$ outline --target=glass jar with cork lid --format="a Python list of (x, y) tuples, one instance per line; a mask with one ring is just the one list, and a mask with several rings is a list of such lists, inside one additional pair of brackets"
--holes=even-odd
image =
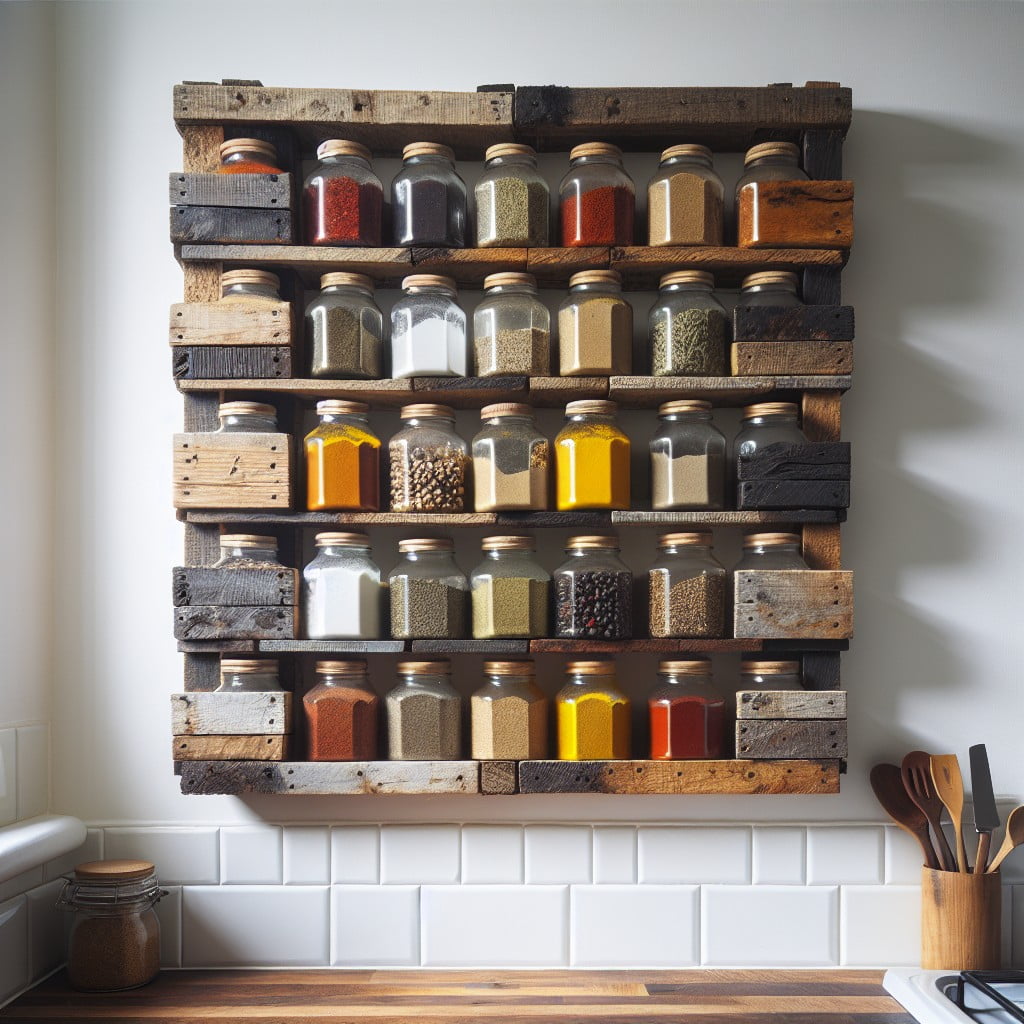
[(558, 313), (559, 353), (559, 372), (560, 376), (625, 375), (631, 373), (633, 321), (632, 306), (621, 296), (622, 276), (615, 270), (590, 270), (574, 274), (569, 280), (570, 292), (560, 305)]
[(277, 275), (267, 271), (252, 269), (238, 269), (221, 273), (221, 295), (220, 302), (258, 306), (264, 306), (280, 303), (280, 280)]
[(754, 244), (757, 240), (756, 210), (757, 206), (756, 184), (762, 182), (809, 180), (808, 176), (799, 166), (800, 149), (795, 143), (774, 141), (757, 144), (746, 151), (744, 162), (744, 172), (738, 179), (735, 190), (735, 203), (738, 245), (742, 247)]
[(714, 277), (708, 271), (684, 270), (664, 275), (661, 279), (659, 295), (649, 314), (649, 336), (651, 348), (651, 371), (654, 376), (720, 376), (726, 374), (727, 314), (713, 293)]
[(389, 758), (393, 760), (458, 760), (461, 750), (461, 727), (462, 705), (461, 697), (450, 681), (451, 666), (447, 659), (399, 662), (397, 668), (399, 682), (385, 697)]
[(367, 404), (330, 399), (318, 402), (316, 407), (319, 423), (304, 439), (307, 487), (307, 507), (313, 511), (336, 510), (378, 511), (380, 507), (380, 441), (369, 425)]
[(535, 561), (536, 541), (530, 536), (495, 536), (484, 538), (481, 545), (486, 559), (471, 574), (472, 633), (475, 639), (509, 638), (537, 638), (547, 636), (549, 595), (551, 578), (547, 571)]
[(279, 663), (277, 659), (232, 659), (222, 658), (220, 664), (220, 683), (216, 692), (282, 692), (279, 681)]
[(716, 759), (722, 756), (725, 719), (723, 698), (712, 691), (711, 662), (705, 658), (662, 662), (659, 667), (659, 681), (648, 696), (651, 742), (650, 757), (655, 760)]
[(249, 401), (231, 401), (218, 405), (219, 427), (217, 433), (260, 433), (265, 432), (274, 433), (278, 431), (276, 416), (276, 409), (273, 405)]
[(303, 189), (303, 206), (305, 237), (308, 244), (325, 245), (380, 246), (383, 197), (382, 183), (372, 170), (370, 149), (358, 142), (330, 138), (319, 145), (316, 152), (318, 164), (305, 179)]
[(742, 307), (795, 307), (804, 305), (797, 293), (799, 279), (795, 273), (786, 271), (763, 271), (747, 275), (743, 280), (740, 294), (736, 305)]
[(243, 534), (222, 534), (219, 538), (220, 555), (218, 561), (214, 563), (213, 568), (284, 568), (278, 561), (278, 543), (276, 538), (271, 536)]
[(566, 664), (567, 682), (555, 697), (559, 760), (590, 760), (627, 759), (630, 755), (630, 701), (617, 686), (614, 661), (577, 661)]
[(508, 272), (488, 275), (484, 280), (485, 297), (474, 311), (474, 347), (476, 372), (479, 377), (502, 375), (548, 375), (550, 371), (550, 312), (538, 297), (536, 280), (532, 274)]
[(801, 537), (798, 533), (780, 532), (752, 532), (745, 535), (743, 543), (743, 554), (733, 571), (750, 570), (797, 570), (809, 568), (801, 553)]
[(476, 245), (481, 248), (507, 246), (543, 247), (549, 245), (549, 190), (546, 180), (538, 173), (536, 152), (531, 146), (515, 143), (501, 143), (488, 147), (485, 153), (485, 168), (475, 187), (476, 217)]
[(671, 146), (662, 152), (658, 171), (648, 185), (648, 245), (653, 246), (687, 245), (722, 246), (723, 216), (724, 184), (713, 168), (711, 149), (694, 143)]
[(303, 706), (307, 723), (308, 757), (310, 761), (352, 761), (375, 760), (378, 755), (378, 726), (380, 699), (370, 686), (367, 677), (367, 668), (365, 660), (317, 661), (316, 666), (316, 684), (303, 696)]
[(467, 376), (468, 364), (466, 328), (466, 314), (458, 303), (456, 283), (452, 278), (433, 274), (408, 275), (401, 284), (405, 295), (392, 307), (391, 325), (392, 377), (397, 379), (421, 376)]
[(557, 509), (562, 510), (591, 509), (628, 509), (630, 502), (630, 440), (616, 424), (616, 403), (604, 400), (581, 400), (566, 405), (566, 423), (555, 439)]
[(574, 536), (567, 541), (566, 552), (567, 558), (554, 573), (555, 635), (559, 637), (604, 640), (624, 640), (632, 637), (633, 625), (632, 609), (633, 579), (631, 570), (619, 557), (619, 542), (615, 536)]
[(795, 403), (781, 402), (764, 402), (746, 406), (743, 411), (741, 428), (733, 442), (734, 458), (749, 457), (765, 446), (775, 443), (806, 444), (807, 439), (797, 422), (798, 408)]
[(463, 247), (466, 241), (467, 221), (467, 193), (465, 183), (456, 171), (454, 153), (447, 145), (429, 142), (413, 142), (403, 148), (403, 167), (391, 184), (392, 218), (395, 244), (401, 246), (420, 246)]
[(725, 508), (725, 477), (727, 442), (725, 437), (711, 422), (711, 403), (699, 400), (679, 400), (662, 404), (658, 411), (660, 424), (650, 443), (652, 508), (656, 510), (720, 510)]
[(454, 543), (448, 538), (419, 538), (399, 541), (399, 552), (404, 558), (389, 574), (391, 618), (391, 636), (396, 639), (454, 639), (467, 637), (467, 610), (469, 594), (469, 582), (454, 560)]
[(415, 404), (403, 407), (400, 414), (404, 426), (389, 442), (391, 510), (397, 512), (460, 512), (464, 510), (467, 472), (469, 460), (468, 445), (454, 430), (455, 414), (450, 407), (433, 404)]
[(488, 661), (484, 663), (485, 684), (470, 697), (471, 723), (471, 757), (481, 760), (529, 760), (546, 758), (548, 753), (548, 701), (535, 682), (535, 667), (531, 660), (515, 661)]
[(372, 558), (369, 538), (362, 533), (323, 532), (316, 535), (316, 555), (303, 569), (302, 580), (303, 620), (307, 637), (311, 639), (375, 639), (381, 636), (382, 573)]
[(800, 661), (788, 661), (753, 658), (744, 658), (741, 663), (741, 690), (802, 690)]
[(481, 411), (482, 429), (472, 440), (472, 449), (475, 510), (480, 511), (519, 511), (542, 510), (548, 507), (550, 446), (546, 437), (538, 431), (533, 418), (533, 410), (527, 405), (515, 403), (498, 403), (484, 407)]
[(244, 173), (277, 174), (284, 173), (278, 163), (278, 156), (275, 146), (267, 141), (251, 138), (238, 137), (226, 141), (220, 144), (219, 149), (220, 164), (216, 172), (220, 174), (237, 174)]
[(337, 378), (370, 379), (382, 377), (382, 365), (384, 331), (383, 314), (375, 302), (373, 283), (369, 277), (357, 273), (333, 272), (320, 276), (321, 292), (307, 306), (305, 312), (306, 337), (310, 348), (310, 374), (317, 378)]
[(649, 571), (649, 622), (651, 637), (721, 637), (725, 636), (726, 596), (729, 573), (712, 554), (712, 536), (710, 532), (666, 533), (659, 540), (659, 556)]
[(623, 167), (621, 150), (616, 145), (600, 142), (576, 145), (570, 152), (570, 167), (560, 182), (559, 195), (561, 234), (561, 244), (566, 247), (632, 245), (634, 239), (635, 193), (633, 182)]

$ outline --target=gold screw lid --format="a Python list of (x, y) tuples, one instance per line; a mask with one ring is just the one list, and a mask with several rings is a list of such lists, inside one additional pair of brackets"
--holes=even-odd
[(318, 159), (337, 156), (353, 156), (361, 158), (369, 162), (371, 158), (371, 153), (368, 147), (355, 141), (336, 139), (328, 139), (321, 143), (317, 148), (316, 154)]
[(238, 269), (225, 272), (221, 274), (221, 284), (222, 292), (230, 287), (238, 285), (254, 285), (273, 288), (277, 292), (280, 286), (279, 276), (269, 271), (254, 269)]
[(670, 402), (664, 403), (659, 407), (658, 412), (659, 416), (670, 415), (677, 413), (692, 412), (704, 412), (712, 410), (712, 403), (704, 400), (675, 400)]
[(677, 675), (711, 675), (711, 664), (708, 658), (693, 658), (695, 659), (663, 661), (659, 664), (659, 673)]
[(536, 549), (536, 540), (530, 536), (510, 536), (493, 536), (484, 538), (481, 542), (481, 547), (483, 551), (515, 550), (532, 551)]
[(565, 413), (567, 417), (575, 415), (587, 414), (606, 415), (614, 415), (618, 408), (616, 402), (605, 400), (579, 400), (566, 404)]
[(330, 272), (320, 276), (320, 285), (322, 289), (334, 286), (351, 286), (372, 293), (374, 288), (371, 278), (362, 274), (346, 272)]
[(220, 548), (236, 547), (241, 548), (277, 548), (278, 542), (276, 538), (272, 536), (247, 534), (222, 534), (219, 539)]
[(566, 669), (567, 673), (584, 675), (615, 675), (615, 662), (608, 660), (590, 660), (588, 661), (574, 661), (566, 663)]
[(399, 541), (398, 548), (400, 553), (428, 551), (454, 551), (454, 542), (449, 538), (413, 538)]
[(400, 661), (397, 666), (398, 674), (410, 674), (414, 675), (425, 674), (451, 674), (451, 665), (449, 659), (439, 659), (435, 660)]
[(798, 146), (794, 143), (779, 141), (773, 141), (758, 144), (748, 149), (745, 155), (744, 164), (748, 165), (755, 160), (767, 157), (776, 156), (798, 159), (800, 151)]
[(800, 664), (796, 661), (745, 660), (741, 662), (741, 674), (779, 675), (784, 674), (800, 674)]
[(602, 142), (590, 142), (577, 145), (572, 148), (568, 158), (573, 161), (581, 157), (592, 156), (610, 156), (621, 159), (622, 150), (613, 144)]
[(663, 534), (659, 539), (659, 547), (664, 548), (682, 546), (712, 545), (712, 533), (708, 531), (693, 531), (691, 532), (680, 532)]
[(518, 676), (535, 674), (535, 663), (531, 660), (498, 660), (494, 661), (485, 661), (483, 666), (485, 675), (511, 675)]
[(134, 881), (146, 878), (155, 873), (155, 864), (143, 860), (114, 859), (88, 862), (75, 866), (74, 871), (76, 881), (89, 881), (110, 883)]
[(605, 284), (621, 290), (622, 276), (617, 270), (585, 270), (572, 275), (569, 280), (569, 287), (572, 288), (579, 285), (590, 284)]
[(617, 536), (595, 535), (581, 535), (570, 538), (566, 541), (566, 550), (577, 549), (584, 549), (619, 550), (619, 542)]
[(659, 283), (659, 288), (665, 288), (672, 285), (683, 284), (700, 284), (713, 288), (715, 283), (713, 274), (707, 271), (695, 270), (681, 270), (672, 272), (662, 276)]
[(536, 288), (536, 277), (530, 273), (512, 272), (502, 272), (488, 275), (484, 278), (483, 285), (484, 291), (494, 287), (521, 285)]
[(279, 667), (279, 659), (222, 659), (220, 663), (220, 672), (222, 676), (230, 674), (261, 674), (272, 673), (277, 674)]
[(219, 147), (219, 154), (222, 161), (229, 156), (245, 152), (258, 154), (267, 158), (272, 162), (277, 163), (277, 151), (273, 144), (264, 140), (249, 138), (235, 138), (221, 143)]
[(318, 415), (365, 415), (370, 407), (365, 403), (332, 399), (317, 401), (316, 410)]
[(761, 271), (746, 275), (742, 282), (742, 288), (776, 285), (795, 292), (797, 287), (798, 281), (796, 273), (788, 271)]
[(443, 157), (452, 162), (455, 160), (454, 151), (446, 145), (432, 142), (413, 142), (403, 147), (403, 161), (417, 156), (434, 155)]
[(488, 147), (485, 152), (485, 162), (498, 157), (521, 155), (522, 156), (536, 157), (536, 150), (532, 147), (528, 145), (515, 143), (500, 143)]
[(441, 288), (454, 294), (457, 290), (457, 285), (454, 279), (445, 275), (429, 274), (413, 274), (405, 277), (401, 284), (402, 289), (417, 288)]
[(798, 410), (796, 403), (778, 402), (764, 402), (754, 404), (744, 407), (742, 418), (746, 419), (774, 415), (788, 415), (797, 416)]
[(234, 401), (222, 403), (218, 406), (218, 415), (220, 419), (229, 416), (243, 416), (247, 415), (276, 418), (276, 409), (273, 405), (248, 401)]
[(802, 539), (799, 534), (787, 532), (754, 532), (745, 534), (743, 542), (744, 548), (763, 547), (777, 547), (787, 545), (799, 545)]
[(532, 416), (533, 410), (531, 406), (521, 403), (495, 403), (482, 408), (480, 414), (482, 420), (503, 416)]
[(400, 419), (433, 418), (440, 418), (454, 420), (456, 414), (452, 408), (441, 404), (422, 403), (403, 406), (400, 413)]
[(348, 660), (328, 660), (316, 661), (315, 672), (321, 674), (350, 676), (354, 675), (365, 675), (367, 671), (367, 661), (362, 659), (352, 659)]
[(344, 547), (370, 549), (370, 540), (365, 534), (354, 532), (322, 532), (315, 535), (315, 543), (316, 547)]
[(699, 144), (679, 144), (667, 148), (663, 150), (660, 157), (660, 161), (664, 162), (673, 158), (690, 156), (704, 158), (711, 160), (713, 156), (712, 150), (707, 146)]

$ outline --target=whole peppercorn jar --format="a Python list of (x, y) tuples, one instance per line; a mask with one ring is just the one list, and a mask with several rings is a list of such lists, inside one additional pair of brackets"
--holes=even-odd
[(75, 989), (86, 991), (115, 991), (136, 988), (149, 983), (159, 972), (160, 948), (160, 925), (154, 907), (167, 892), (161, 889), (152, 863), (132, 860), (107, 860), (79, 864), (65, 883), (56, 906), (74, 913), (68, 937), (68, 982)]
[(222, 658), (220, 664), (220, 683), (216, 692), (282, 692), (279, 681), (279, 663), (277, 659), (230, 659)]
[(612, 144), (595, 142), (575, 146), (570, 153), (570, 167), (560, 183), (559, 196), (562, 245), (568, 247), (587, 246), (632, 245), (634, 237), (635, 191), (632, 180), (623, 168), (621, 150)]
[(305, 312), (306, 336), (310, 351), (310, 374), (317, 378), (379, 378), (382, 374), (382, 359), (384, 332), (383, 314), (375, 302), (372, 280), (364, 275), (344, 272), (333, 272), (320, 276), (321, 292), (307, 306)]
[(268, 404), (246, 401), (234, 401), (219, 404), (218, 409), (219, 427), (217, 433), (228, 433), (232, 432), (247, 433), (277, 432), (276, 408)]
[(764, 402), (744, 407), (742, 427), (733, 441), (734, 458), (750, 457), (759, 449), (773, 443), (806, 444), (808, 440), (797, 423), (798, 409), (795, 403), (777, 402)]
[(538, 431), (533, 418), (533, 410), (527, 405), (515, 403), (498, 403), (484, 407), (481, 411), (482, 428), (472, 441), (475, 511), (525, 511), (546, 509), (548, 505), (550, 446), (545, 436)]
[(427, 273), (407, 276), (402, 283), (404, 294), (391, 311), (392, 377), (407, 378), (419, 376), (466, 376), (468, 363), (466, 328), (466, 314), (458, 304), (456, 284), (451, 278)]
[(559, 375), (566, 376), (607, 375), (626, 375), (631, 372), (632, 362), (633, 307), (621, 295), (621, 274), (610, 270), (592, 270), (577, 273), (569, 279), (570, 292), (560, 305), (558, 314), (559, 350)]
[(798, 278), (796, 274), (788, 271), (764, 271), (747, 275), (742, 282), (742, 287), (737, 306), (782, 307), (792, 307), (804, 305), (797, 293)]
[(741, 663), (741, 690), (802, 690), (800, 663), (796, 661), (777, 661), (761, 659), (744, 659)]
[(594, 509), (628, 509), (630, 501), (630, 440), (616, 425), (616, 403), (602, 400), (584, 400), (568, 403), (566, 407), (567, 422), (555, 439), (557, 508), (561, 510)]
[(679, 400), (662, 404), (659, 409), (659, 426), (650, 443), (652, 509), (657, 510), (720, 510), (724, 508), (725, 476), (727, 444), (726, 437), (711, 423), (711, 402), (696, 400)]
[(565, 550), (568, 557), (553, 575), (555, 598), (555, 635), (559, 637), (604, 640), (624, 640), (631, 638), (633, 625), (632, 612), (633, 576), (629, 568), (619, 557), (618, 539), (612, 536), (578, 536), (569, 539)]
[(465, 184), (455, 169), (453, 150), (444, 145), (427, 142), (417, 142), (405, 146), (403, 150), (403, 168), (393, 180), (391, 188), (392, 215), (396, 245), (463, 247), (466, 241), (467, 219), (467, 193)]
[(220, 164), (216, 173), (225, 174), (253, 173), (266, 174), (278, 174), (283, 173), (278, 164), (278, 158), (275, 146), (267, 141), (249, 138), (235, 138), (223, 142), (219, 148)]
[(799, 534), (783, 532), (754, 532), (745, 535), (743, 543), (743, 554), (733, 571), (766, 569), (767, 570), (800, 570), (809, 568), (801, 553), (801, 538)]
[(397, 666), (399, 682), (385, 697), (389, 758), (393, 760), (456, 760), (460, 757), (462, 704), (460, 695), (450, 683), (450, 661), (438, 659), (433, 661), (402, 661)]
[(447, 406), (431, 404), (413, 404), (401, 409), (402, 429), (392, 437), (389, 446), (391, 509), (396, 512), (463, 512), (465, 505), (465, 490), (469, 457), (467, 443), (454, 431), (455, 412)]
[(277, 539), (271, 536), (244, 534), (222, 534), (219, 538), (220, 555), (213, 568), (283, 568), (278, 561), (278, 546)]
[(661, 277), (659, 296), (649, 315), (649, 333), (651, 348), (651, 371), (654, 376), (717, 376), (726, 375), (727, 313), (713, 293), (714, 275), (703, 271), (685, 270), (671, 273)]
[(614, 662), (609, 661), (577, 661), (566, 664), (567, 682), (555, 697), (559, 760), (590, 760), (627, 759), (630, 755), (630, 701), (617, 687)]
[(311, 510), (342, 510), (377, 511), (380, 507), (380, 441), (369, 425), (367, 404), (335, 400), (325, 400), (317, 403), (318, 424), (304, 439), (307, 482), (307, 507)]
[(721, 637), (725, 635), (726, 595), (729, 573), (712, 554), (712, 535), (708, 532), (664, 534), (659, 541), (659, 556), (649, 570), (649, 622), (651, 637)]
[(472, 635), (477, 639), (510, 638), (534, 638), (546, 636), (548, 628), (548, 611), (551, 576), (535, 559), (536, 541), (530, 536), (495, 536), (486, 538), (481, 542), (485, 559), (471, 574)]
[(526, 144), (502, 143), (488, 147), (485, 153), (485, 168), (475, 187), (476, 219), (476, 246), (482, 247), (517, 246), (542, 247), (549, 245), (549, 213), (550, 197), (547, 183), (537, 170), (536, 150)]
[(694, 245), (722, 246), (724, 185), (713, 167), (711, 150), (704, 145), (686, 144), (669, 147), (662, 152), (658, 171), (648, 185), (649, 246)]
[(485, 296), (474, 312), (474, 350), (477, 376), (484, 377), (503, 375), (548, 375), (550, 371), (550, 311), (539, 299), (535, 277), (529, 274), (508, 272), (489, 275), (484, 279)]
[(391, 634), (394, 639), (455, 639), (467, 637), (467, 612), (469, 592), (469, 582), (454, 560), (454, 545), (450, 539), (442, 538), (405, 539), (398, 544), (403, 559), (391, 572), (388, 579), (390, 594)]
[(753, 146), (746, 152), (743, 173), (737, 181), (735, 192), (735, 204), (737, 224), (737, 239), (740, 246), (749, 246), (757, 241), (757, 182), (808, 180), (808, 176), (799, 166), (799, 148), (796, 144), (787, 142), (768, 142)]
[(723, 698), (713, 693), (710, 661), (704, 658), (662, 662), (659, 667), (659, 681), (648, 696), (650, 728), (650, 757), (656, 760), (716, 759), (722, 756), (725, 718)]
[(380, 246), (383, 194), (381, 182), (372, 170), (370, 150), (354, 141), (331, 139), (320, 144), (317, 149), (318, 164), (304, 180), (303, 206), (306, 243), (327, 245)]
[(471, 757), (480, 760), (529, 760), (546, 758), (548, 751), (548, 702), (536, 683), (534, 664), (530, 661), (486, 661), (484, 665), (485, 684), (470, 697), (471, 725)]
[(221, 302), (225, 302), (259, 306), (279, 303), (281, 301), (279, 292), (280, 284), (279, 277), (271, 272), (251, 269), (240, 269), (221, 273)]
[(380, 700), (368, 683), (366, 662), (361, 660), (339, 660), (335, 661), (317, 661), (316, 666), (316, 684), (303, 696), (303, 707), (307, 726), (309, 761), (352, 761), (375, 760), (378, 755), (378, 727)]
[(316, 535), (316, 556), (304, 567), (302, 583), (303, 619), (307, 636), (312, 639), (375, 639), (381, 636), (380, 614), (383, 595), (381, 570), (373, 561), (368, 537), (360, 533), (323, 532)]

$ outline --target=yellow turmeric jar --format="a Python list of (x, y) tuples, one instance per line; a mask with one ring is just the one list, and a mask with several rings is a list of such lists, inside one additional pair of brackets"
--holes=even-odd
[(628, 509), (630, 502), (630, 440), (615, 423), (616, 403), (600, 400), (570, 402), (566, 407), (567, 422), (555, 440), (557, 509), (562, 510), (589, 509)]
[(316, 404), (321, 423), (304, 439), (307, 479), (307, 507), (311, 510), (350, 510), (379, 511), (380, 441), (370, 430), (366, 414), (368, 408), (366, 404), (326, 399)]
[(584, 661), (567, 663), (568, 681), (555, 697), (558, 740), (558, 759), (563, 760), (587, 760), (628, 759), (630, 755), (630, 704), (628, 698), (616, 687), (614, 662), (609, 661)]

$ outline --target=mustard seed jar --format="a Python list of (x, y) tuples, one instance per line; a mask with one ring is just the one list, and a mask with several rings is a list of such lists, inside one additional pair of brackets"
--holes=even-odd
[(318, 378), (381, 378), (384, 331), (383, 314), (375, 302), (373, 282), (365, 275), (343, 272), (333, 272), (320, 276), (321, 292), (307, 306), (305, 312), (306, 336), (310, 351), (310, 374)]
[(529, 274), (508, 272), (489, 275), (484, 280), (485, 297), (474, 311), (474, 351), (477, 376), (485, 377), (500, 375), (548, 375), (550, 371), (550, 311), (539, 298), (535, 277)]
[(739, 562), (734, 566), (734, 571), (749, 570), (800, 570), (809, 568), (801, 553), (801, 538), (799, 534), (782, 532), (756, 532), (746, 534), (743, 543), (743, 554)]
[(242, 269), (224, 272), (221, 276), (221, 302), (225, 302), (258, 306), (274, 304), (281, 302), (279, 291), (280, 285), (279, 277), (271, 272), (252, 269)]
[(397, 666), (399, 682), (385, 697), (389, 758), (395, 760), (458, 760), (461, 749), (462, 699), (450, 682), (450, 661), (438, 659), (433, 661), (402, 661)]
[(217, 433), (241, 432), (246, 433), (277, 432), (276, 408), (271, 405), (248, 401), (234, 401), (219, 404), (218, 415), (220, 423)]
[(659, 541), (659, 556), (649, 571), (649, 613), (651, 637), (721, 637), (725, 635), (726, 602), (729, 573), (712, 554), (712, 536), (710, 532), (664, 534)]
[(467, 221), (467, 193), (465, 183), (456, 172), (453, 152), (448, 146), (429, 142), (417, 142), (406, 145), (403, 150), (403, 167), (391, 184), (391, 198), (395, 245), (403, 246), (428, 246), (463, 247), (466, 241)]
[(470, 578), (472, 615), (472, 634), (475, 639), (513, 638), (536, 638), (547, 636), (549, 599), (551, 576), (536, 560), (536, 541), (530, 536), (492, 536), (481, 541), (484, 559), (473, 571)]
[(542, 247), (549, 245), (549, 211), (550, 199), (547, 181), (538, 173), (536, 152), (531, 146), (513, 143), (502, 143), (488, 147), (485, 153), (485, 168), (475, 187), (476, 219), (476, 246), (481, 247), (516, 246)]
[(570, 152), (570, 166), (560, 184), (559, 195), (561, 234), (561, 244), (566, 247), (632, 245), (634, 237), (635, 191), (632, 180), (623, 168), (621, 149), (608, 143), (594, 142), (575, 146)]
[(548, 751), (548, 702), (536, 683), (533, 661), (489, 661), (484, 663), (485, 684), (470, 697), (471, 723), (471, 757), (480, 760), (528, 760), (546, 758)]
[(277, 659), (230, 659), (222, 658), (220, 665), (220, 683), (216, 692), (278, 692), (282, 691), (279, 681), (279, 663)]
[(631, 372), (632, 360), (633, 311), (631, 306), (622, 296), (621, 276), (614, 270), (592, 270), (578, 273), (569, 278), (570, 292), (560, 305), (558, 315), (559, 349), (559, 374), (565, 376), (608, 375), (626, 375)]
[(57, 905), (74, 913), (68, 939), (68, 981), (73, 988), (85, 991), (115, 991), (136, 988), (149, 983), (159, 972), (160, 946), (160, 926), (154, 906), (167, 893), (160, 889), (153, 863), (130, 860), (108, 860), (79, 864), (67, 878)]
[(659, 295), (649, 314), (649, 336), (651, 348), (651, 371), (654, 376), (720, 376), (726, 374), (727, 314), (713, 293), (714, 276), (704, 271), (684, 270), (665, 275), (661, 278)]
[(372, 170), (370, 150), (359, 142), (330, 138), (317, 147), (318, 164), (305, 179), (303, 189), (303, 206), (305, 237), (308, 244), (363, 246), (380, 246), (383, 194), (381, 181)]
[(468, 445), (454, 430), (455, 414), (451, 408), (434, 404), (415, 404), (403, 407), (401, 411), (402, 428), (389, 442), (391, 509), (396, 512), (462, 512), (465, 506), (466, 480), (469, 460)]
[(408, 378), (422, 376), (466, 376), (468, 371), (466, 315), (458, 302), (455, 280), (444, 276), (429, 274), (417, 274), (406, 277), (402, 283), (404, 294), (391, 311), (392, 378)]
[(722, 510), (725, 505), (725, 477), (727, 442), (725, 436), (711, 423), (711, 402), (696, 400), (679, 400), (663, 404), (659, 409), (659, 426), (650, 443), (652, 509), (657, 510)]
[(550, 446), (545, 436), (538, 431), (533, 418), (533, 410), (527, 405), (515, 403), (498, 403), (481, 409), (482, 428), (472, 442), (475, 511), (519, 511), (542, 510), (548, 507)]
[(652, 246), (690, 245), (722, 246), (724, 185), (713, 167), (711, 149), (702, 145), (683, 144), (670, 147), (662, 152), (659, 168), (648, 186), (648, 244)]
[(757, 659), (744, 659), (741, 663), (741, 690), (802, 690), (800, 663), (796, 661), (776, 661)]
[(784, 271), (764, 271), (747, 275), (742, 282), (742, 287), (737, 305), (742, 306), (773, 307), (792, 307), (804, 305), (797, 294), (798, 279), (795, 273)]
[(806, 444), (807, 439), (797, 422), (798, 408), (795, 403), (777, 402), (767, 402), (750, 405), (744, 408), (741, 428), (733, 442), (734, 458), (749, 457), (761, 448), (773, 443)]

